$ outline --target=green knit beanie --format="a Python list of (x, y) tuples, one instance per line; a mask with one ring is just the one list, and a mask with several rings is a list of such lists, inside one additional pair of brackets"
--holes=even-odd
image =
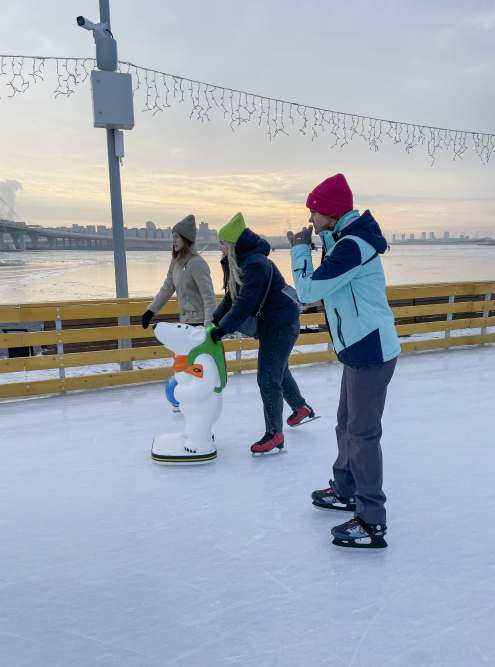
[(246, 229), (246, 225), (242, 213), (239, 212), (225, 225), (219, 230), (218, 234), (218, 238), (227, 242), (236, 243), (242, 233)]

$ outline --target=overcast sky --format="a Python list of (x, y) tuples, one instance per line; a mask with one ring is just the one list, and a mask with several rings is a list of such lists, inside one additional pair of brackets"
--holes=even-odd
[[(477, 132), (495, 132), (495, 7), (492, 1), (424, 0), (311, 0), (301, 3), (282, 1), (192, 0), (188, 2), (112, 0), (112, 30), (118, 42), (119, 59), (181, 76), (262, 95), (355, 114)], [(365, 142), (355, 139), (348, 147), (331, 149), (331, 137), (324, 134), (312, 142), (295, 129), (269, 142), (266, 130), (252, 121), (233, 132), (218, 112), (209, 123), (189, 119), (190, 105), (177, 105), (153, 116), (142, 112), (144, 101), (139, 92), (135, 99), (136, 128), (125, 133), (126, 156), (122, 170), (125, 226), (142, 226), (149, 218), (159, 226), (168, 226), (190, 213), (218, 228), (240, 209), (254, 230), (274, 234), (298, 228), (307, 221), (306, 196), (315, 185), (339, 171), (346, 175), (359, 210), (370, 209), (387, 233), (454, 230), (471, 234), (495, 229), (495, 159), (485, 167), (472, 150), (454, 163), (451, 151), (439, 154), (433, 167), (425, 147), (417, 147), (408, 155), (403, 145), (386, 142), (377, 154)], [(71, 98), (53, 97), (55, 82), (47, 64), (45, 81), (10, 100), (0, 84), (0, 193), (27, 222), (48, 225), (110, 223), (105, 131), (93, 128), (89, 84), (82, 84)], [(97, 22), (98, 0), (58, 1), (17, 0), (2, 7), (0, 48), (3, 54), (94, 57), (92, 34), (77, 27), (75, 17), (81, 14)]]

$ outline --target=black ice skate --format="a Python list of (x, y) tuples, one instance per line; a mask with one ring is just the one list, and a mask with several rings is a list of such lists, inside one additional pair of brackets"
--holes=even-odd
[(329, 480), (329, 488), (321, 490), (315, 490), (312, 494), (313, 505), (319, 509), (331, 510), (350, 511), (355, 512), (356, 508), (355, 498), (349, 498), (337, 495), (332, 491), (333, 480)]
[(319, 416), (315, 416), (315, 413), (311, 407), (305, 404), (299, 408), (290, 415), (286, 421), (287, 424), (292, 427), (299, 426), (314, 420), (320, 418)]
[(334, 537), (332, 544), (341, 547), (348, 548), (371, 549), (382, 549), (387, 547), (388, 545), (384, 538), (387, 531), (387, 524), (367, 524), (360, 516), (333, 528), (331, 532)]

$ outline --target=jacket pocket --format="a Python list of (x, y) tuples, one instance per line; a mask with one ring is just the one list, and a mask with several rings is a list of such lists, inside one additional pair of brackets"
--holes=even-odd
[(342, 320), (338, 311), (335, 307), (334, 310), (337, 320), (337, 333), (339, 340), (343, 347), (346, 347), (345, 341), (342, 332)]
[(355, 297), (354, 292), (352, 286), (352, 284), (350, 284), (350, 287), (353, 300), (356, 313), (356, 317), (357, 315), (359, 318), (359, 313)]

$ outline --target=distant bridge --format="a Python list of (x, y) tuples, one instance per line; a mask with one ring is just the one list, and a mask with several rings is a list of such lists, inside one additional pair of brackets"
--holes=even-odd
[[(55, 249), (113, 249), (113, 237), (98, 234), (64, 231), (52, 228), (45, 228), (20, 222), (0, 219), (0, 250)], [(9, 234), (11, 238), (10, 242), (4, 240), (4, 233)], [(152, 241), (152, 239), (131, 239), (138, 241)], [(44, 240), (41, 244), (40, 239)]]
[[(69, 248), (76, 249), (101, 248), (109, 249), (113, 248), (113, 239), (111, 235), (96, 234), (62, 230), (53, 228), (46, 228), (36, 225), (31, 225), (23, 222), (12, 208), (0, 196), (0, 250), (52, 249), (59, 249)], [(10, 235), (10, 241), (5, 239), (5, 234)]]
[[(40, 226), (0, 219), (0, 251), (11, 250), (21, 251), (26, 250), (68, 249), (77, 250), (109, 250), (113, 249), (113, 237), (108, 235), (84, 232), (68, 231), (52, 228), (46, 228)], [(125, 241), (126, 249), (131, 250), (172, 250), (172, 241), (146, 238), (126, 237)], [(11, 242), (4, 240), (4, 233), (10, 234)]]
[[(113, 238), (111, 228), (108, 234), (84, 231), (85, 232), (57, 228), (43, 227), (21, 221), (15, 211), (0, 197), (0, 251), (12, 250), (16, 251), (31, 250), (63, 249), (82, 250), (109, 250), (113, 249)], [(126, 233), (125, 244), (127, 250), (157, 250), (172, 251), (172, 239), (161, 239), (145, 237), (132, 236)], [(198, 237), (196, 245), (200, 250), (209, 249), (217, 249), (217, 243), (207, 242)]]
[[(61, 250), (65, 249), (80, 250), (113, 250), (113, 238), (110, 231), (109, 235), (85, 232), (79, 232), (38, 226), (4, 219), (0, 219), (0, 251), (13, 250), (17, 251), (32, 250)], [(172, 251), (172, 240), (133, 237), (125, 235), (125, 250), (155, 250)], [(218, 249), (218, 243), (205, 242), (201, 239), (197, 239), (196, 246), (199, 250), (214, 250)], [(9, 235), (11, 240), (4, 241), (5, 232)]]

